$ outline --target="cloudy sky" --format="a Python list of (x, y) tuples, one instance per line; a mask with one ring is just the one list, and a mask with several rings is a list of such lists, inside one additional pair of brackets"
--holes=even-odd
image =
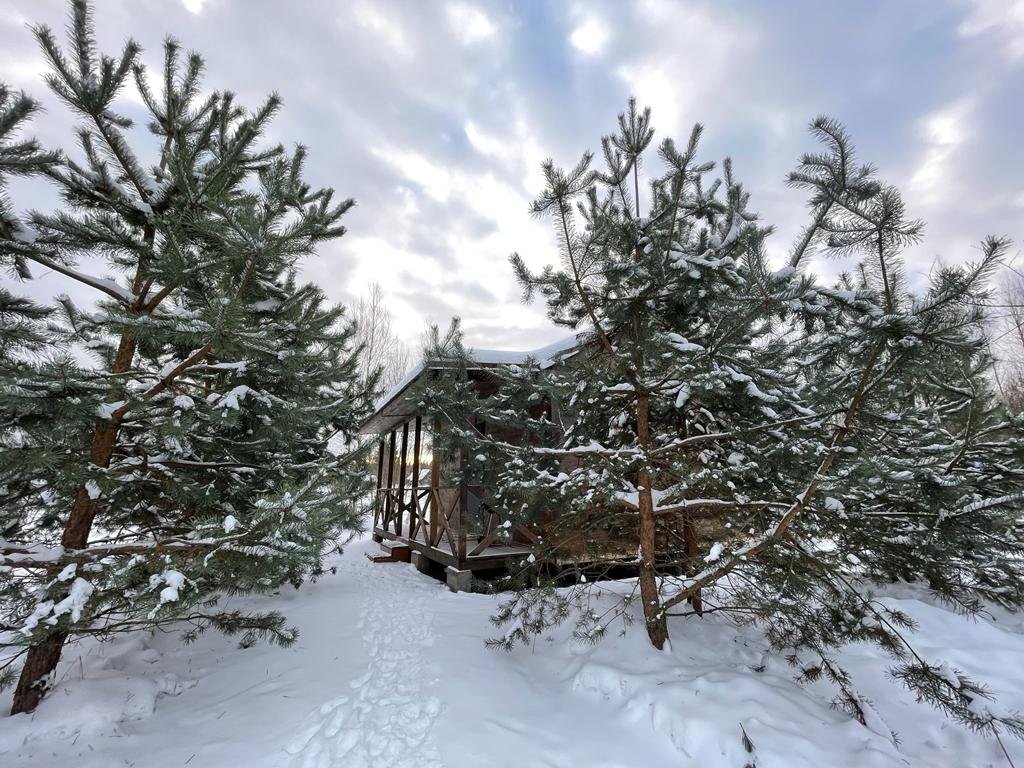
[[(566, 166), (609, 131), (630, 94), (652, 107), (657, 133), (684, 139), (694, 121), (705, 123), (704, 158), (731, 156), (763, 219), (777, 226), (772, 253), (784, 254), (805, 218), (802, 196), (784, 186), (783, 177), (810, 142), (804, 127), (814, 115), (825, 112), (847, 123), (863, 156), (904, 191), (910, 213), (928, 221), (925, 241), (908, 255), (908, 272), (922, 279), (936, 259), (952, 262), (973, 258), (976, 243), (989, 232), (1024, 240), (1024, 153), (1020, 146), (1024, 100), (1024, 0), (711, 1), (572, 2), (323, 0), (97, 0), (96, 27), (102, 49), (113, 53), (129, 35), (143, 45), (149, 67), (158, 69), (162, 39), (169, 34), (206, 56), (208, 89), (231, 89), (253, 107), (272, 89), (286, 102), (270, 138), (309, 146), (311, 180), (359, 201), (347, 218), (348, 234), (305, 264), (305, 273), (338, 301), (351, 302), (373, 280), (383, 285), (401, 334), (414, 344), (425, 322), (462, 316), (469, 341), (480, 347), (533, 348), (565, 334), (546, 321), (541, 306), (523, 307), (506, 258), (515, 250), (537, 267), (558, 258), (549, 224), (529, 217), (528, 204), (542, 188), (538, 165), (547, 156)], [(39, 97), (48, 111), (35, 122), (35, 133), (46, 145), (72, 147), (70, 115), (43, 87), (43, 62), (25, 25), (38, 21), (63, 28), (67, 8), (57, 0), (0, 0), (0, 79)], [(45, 190), (20, 183), (11, 190), (20, 208), (50, 205)], [(45, 298), (70, 287), (52, 273), (21, 289)], [(126, 99), (122, 112), (141, 119), (138, 104)], [(842, 266), (829, 263), (814, 267), (826, 275)]]

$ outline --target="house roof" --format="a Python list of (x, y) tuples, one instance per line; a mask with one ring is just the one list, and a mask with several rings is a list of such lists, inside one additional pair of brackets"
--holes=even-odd
[[(442, 360), (421, 362), (413, 368), (388, 392), (376, 401), (374, 413), (360, 426), (360, 434), (380, 434), (390, 430), (416, 414), (415, 405), (409, 396), (411, 389), (425, 371), (442, 368)], [(573, 355), (583, 343), (585, 334), (575, 334), (538, 349), (523, 351), (484, 349), (470, 349), (466, 351), (473, 363), (482, 368), (504, 365), (524, 364), (531, 359), (543, 370), (549, 368)]]

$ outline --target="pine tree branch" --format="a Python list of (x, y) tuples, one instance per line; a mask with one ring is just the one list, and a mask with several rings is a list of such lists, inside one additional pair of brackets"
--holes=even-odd
[(218, 538), (198, 539), (167, 539), (93, 545), (77, 549), (61, 547), (52, 548), (46, 556), (40, 557), (38, 548), (0, 540), (0, 562), (6, 562), (18, 568), (42, 568), (51, 569), (73, 563), (84, 564), (108, 557), (142, 554), (147, 555), (175, 554), (182, 555), (196, 555), (213, 551), (229, 546), (244, 543), (246, 547), (263, 547), (269, 550), (287, 552), (288, 548), (282, 549), (282, 543), (269, 540), (251, 540), (252, 532), (246, 531), (241, 533)]
[[(187, 357), (142, 394), (142, 399), (149, 400), (158, 395), (169, 387), (174, 380), (184, 372), (202, 362), (212, 350), (214, 345), (214, 341), (209, 341)], [(237, 301), (245, 292), (255, 270), (257, 257), (254, 253), (248, 259), (238, 286), (235, 291), (232, 302)], [(126, 402), (111, 413), (110, 419), (115, 425), (120, 423), (124, 417), (131, 409), (131, 402)]]
[(649, 452), (648, 457), (656, 458), (676, 452), (688, 450), (708, 442), (719, 442), (736, 439), (745, 436), (804, 422), (822, 420), (845, 411), (837, 410), (824, 414), (814, 414), (777, 421), (748, 428), (726, 432), (701, 434), (675, 441), (667, 445), (655, 449)]
[(857, 388), (846, 411), (842, 425), (838, 428), (830, 444), (829, 449), (804, 491), (791, 505), (783, 516), (769, 531), (733, 553), (723, 564), (706, 570), (689, 580), (687, 586), (662, 604), (665, 610), (692, 597), (743, 563), (756, 556), (782, 537), (811, 501), (816, 493), (820, 483), (832, 466), (846, 437), (852, 429), (868, 383), (885, 345), (879, 344), (874, 349), (863, 371)]
[(568, 213), (564, 204), (560, 202), (559, 207), (560, 220), (566, 245), (567, 255), (573, 274), (574, 282), (581, 301), (605, 349), (609, 354), (614, 355), (614, 349), (609, 338), (597, 316), (588, 294), (583, 284), (569, 232), (567, 217)]
[(102, 116), (103, 113), (89, 112), (94, 124), (112, 155), (117, 161), (126, 177), (131, 183), (143, 204), (152, 209), (149, 193), (141, 179), (137, 177), (139, 166), (137, 159), (131, 155), (126, 142), (116, 129), (109, 125)]
[(819, 211), (812, 222), (807, 228), (803, 236), (794, 249), (790, 259), (789, 266), (794, 268), (798, 266), (803, 258), (807, 249), (820, 228), (832, 206), (833, 202), (830, 199)]
[[(695, 519), (702, 517), (715, 517), (727, 511), (757, 508), (775, 508), (788, 509), (790, 505), (785, 503), (766, 500), (758, 500), (746, 502), (740, 502), (728, 499), (691, 499), (667, 506), (655, 506), (652, 513), (659, 516), (686, 513), (688, 518)], [(631, 506), (627, 501), (627, 506)]]
[(90, 277), (45, 256), (25, 249), (20, 254), (26, 258), (47, 268), (71, 278), (83, 284), (102, 292), (126, 306), (130, 306), (134, 298), (132, 294), (109, 281)]

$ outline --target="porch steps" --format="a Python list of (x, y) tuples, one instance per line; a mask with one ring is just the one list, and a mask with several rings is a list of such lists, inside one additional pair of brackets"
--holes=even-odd
[(403, 562), (407, 563), (411, 562), (411, 556), (412, 552), (410, 546), (389, 540), (385, 540), (380, 543), (382, 554), (377, 556), (372, 556), (367, 552), (367, 556), (371, 561), (376, 563), (393, 562)]

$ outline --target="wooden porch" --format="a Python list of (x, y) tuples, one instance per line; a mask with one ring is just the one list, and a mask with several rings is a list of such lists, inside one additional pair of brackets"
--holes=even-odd
[[(388, 554), (380, 559), (411, 559), (422, 571), (446, 575), (449, 585), (456, 589), (468, 589), (472, 572), (506, 569), (511, 561), (529, 556), (538, 538), (533, 525), (513, 525), (507, 515), (483, 502), (484, 489), (454, 482), (468, 458), (463, 452), (441, 459), (433, 449), (433, 436), (449, 426), (435, 420), (426, 425), (419, 410), (416, 383), (447, 368), (445, 361), (425, 361), (409, 373), (377, 403), (376, 411), (360, 427), (361, 434), (378, 436), (372, 534)], [(497, 383), (487, 370), (496, 366), (534, 361), (541, 370), (566, 363), (587, 341), (575, 335), (534, 351), (471, 350), (473, 365), (467, 373), (482, 398), (497, 391)]]
[(425, 450), (425, 433), (421, 417), (416, 415), (402, 421), (380, 438), (377, 454), (377, 487), (373, 510), (373, 538), (390, 549), (407, 547), (421, 570), (428, 571), (430, 561), (469, 577), (467, 572), (505, 568), (510, 558), (525, 557), (530, 553), (529, 542), (535, 540), (535, 535), (525, 526), (513, 526), (507, 517), (480, 501), (480, 489), (462, 485), (450, 487), (445, 485), (439, 458), (433, 451)]

